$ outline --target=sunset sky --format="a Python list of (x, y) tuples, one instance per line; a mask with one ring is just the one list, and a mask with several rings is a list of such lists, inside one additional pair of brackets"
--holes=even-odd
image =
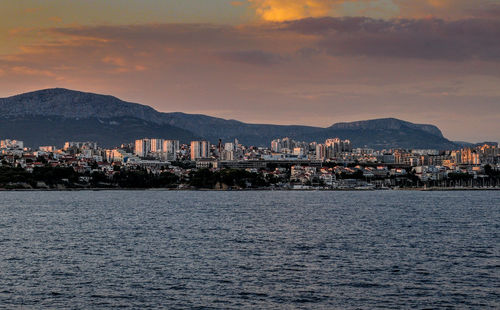
[(487, 140), (500, 141), (500, 0), (172, 0), (43, 0), (0, 0), (0, 98), (43, 88), (60, 87), (113, 95), (125, 100), (149, 105), (160, 111), (198, 113), (256, 123), (299, 124), (325, 126), (338, 122), (387, 117), (395, 117), (414, 122), (436, 124), (449, 139), (476, 142)]

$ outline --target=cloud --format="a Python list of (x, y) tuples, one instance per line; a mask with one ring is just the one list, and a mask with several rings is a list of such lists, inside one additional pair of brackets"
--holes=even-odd
[(19, 36), (26, 35), (32, 32), (37, 30), (37, 28), (31, 27), (15, 27), (17, 28), (12, 28), (7, 31), (8, 35), (11, 36)]
[[(393, 0), (394, 4), (398, 6), (401, 16), (414, 18), (433, 17), (447, 19), (456, 19), (476, 17), (483, 17), (493, 10), (498, 10), (499, 5), (497, 0), (427, 0)], [(497, 18), (500, 15), (496, 15)]]
[(495, 19), (500, 20), (500, 3), (487, 3), (485, 4), (481, 4), (467, 10), (467, 13), (471, 16), (475, 18)]
[(42, 70), (34, 68), (32, 68), (24, 66), (16, 66), (11, 69), (12, 73), (19, 75), (29, 75), (49, 77), (56, 77), (56, 74), (51, 71), (47, 70)]
[(267, 66), (282, 63), (285, 59), (281, 55), (273, 53), (263, 51), (259, 50), (249, 50), (247, 51), (231, 51), (218, 53), (219, 58), (223, 60), (246, 63), (247, 64), (263, 66)]
[(55, 23), (61, 23), (63, 21), (61, 17), (55, 16), (51, 16), (53, 17), (49, 17), (49, 20)]
[(500, 5), (497, 0), (393, 0), (389, 1), (379, 0), (247, 0), (250, 4), (249, 8), (255, 11), (256, 15), (265, 21), (278, 22), (303, 19), (303, 18), (314, 17), (341, 16), (344, 14), (351, 16), (364, 16), (373, 17), (382, 15), (387, 18), (440, 18), (449, 20), (476, 17), (485, 17), (496, 18), (500, 17), (499, 10)]
[(283, 30), (294, 31), (303, 34), (314, 35), (319, 38), (318, 46), (332, 56), (360, 56), (390, 58), (411, 58), (431, 60), (442, 60), (461, 61), (479, 59), (490, 61), (500, 61), (500, 20), (476, 19), (468, 19), (449, 21), (438, 19), (403, 19), (381, 20), (364, 17), (350, 18), (329, 18), (311, 18), (284, 23)]
[(124, 57), (114, 56), (105, 56), (107, 57), (102, 58), (102, 62), (112, 67), (112, 72), (118, 73), (122, 73), (134, 71), (143, 71), (147, 70), (147, 67), (143, 65), (130, 63), (130, 62), (125, 59)]
[(113, 65), (119, 67), (125, 67), (126, 65), (124, 58), (120, 57), (107, 56), (102, 59), (102, 62)]
[(237, 7), (245, 5), (246, 4), (242, 1), (231, 1), (231, 3), (230, 1), (231, 5)]
[(310, 17), (328, 16), (330, 14), (334, 4), (343, 1), (329, 0), (248, 0), (259, 16), (266, 21), (278, 21), (276, 22), (291, 20), (295, 20)]
[(169, 24), (152, 24), (109, 26), (105, 25), (84, 27), (63, 27), (49, 29), (53, 33), (60, 36), (76, 38), (98, 40), (101, 42), (130, 42), (147, 44), (143, 48), (151, 47), (168, 43), (172, 45), (190, 48), (194, 46), (207, 45), (222, 45), (226, 44), (230, 41), (237, 42), (244, 42), (245, 38), (238, 39), (238, 30), (234, 27), (222, 25), (206, 24), (181, 24), (171, 23)]
[(24, 13), (29, 14), (36, 13), (41, 11), (41, 8), (25, 8), (23, 11)]

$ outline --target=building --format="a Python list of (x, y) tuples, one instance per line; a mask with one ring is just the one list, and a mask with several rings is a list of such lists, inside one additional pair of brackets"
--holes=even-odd
[(57, 148), (54, 146), (40, 146), (39, 149), (40, 151), (48, 153), (55, 152)]
[(151, 147), (150, 148), (150, 152), (153, 153), (157, 154), (162, 152), (163, 146), (163, 139), (159, 139), (155, 138), (154, 139), (150, 139), (150, 143)]
[(330, 138), (325, 141), (326, 153), (326, 157), (329, 158), (333, 158), (337, 156), (339, 154), (345, 152), (352, 152), (352, 145), (350, 141), (351, 140), (342, 140), (338, 138)]
[(162, 152), (162, 156), (164, 160), (171, 161), (176, 161), (178, 156), (179, 148), (180, 150), (180, 145), (178, 140), (165, 140), (163, 141)]
[(209, 142), (205, 141), (191, 141), (191, 149), (190, 147), (191, 153), (191, 160), (194, 161), (201, 158), (208, 158), (209, 156), (209, 150), (210, 146)]
[(69, 142), (65, 142), (63, 149), (65, 150), (74, 149), (83, 150), (81, 149), (97, 150), (98, 148), (98, 146), (96, 142), (77, 142), (67, 141)]
[(5, 139), (7, 140), (1, 140), (0, 143), (0, 148), (3, 149), (21, 149), (21, 151), (24, 147), (24, 141)]
[(272, 151), (277, 153), (281, 152), (281, 141), (280, 139), (276, 139), (272, 141), (271, 142), (271, 149)]
[(146, 138), (144, 139), (139, 139), (135, 141), (134, 154), (140, 157), (147, 157), (151, 151), (151, 140)]
[(466, 148), (461, 150), (461, 164), (477, 165), (481, 164), (480, 157), (479, 153), (477, 151), (470, 148)]
[(106, 150), (106, 152), (105, 153), (107, 162), (111, 163), (114, 162), (119, 162), (124, 163), (128, 158), (132, 157), (132, 154), (127, 153), (122, 149), (115, 149), (111, 150)]
[(306, 152), (304, 148), (296, 147), (295, 147), (292, 154), (297, 156), (299, 157), (301, 157), (305, 156)]
[(315, 155), (316, 160), (321, 160), (321, 161), (325, 160), (326, 156), (326, 149), (325, 145), (321, 144), (317, 144), (316, 146)]

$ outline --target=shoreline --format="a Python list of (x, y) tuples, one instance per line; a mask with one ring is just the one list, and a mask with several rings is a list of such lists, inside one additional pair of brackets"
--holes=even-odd
[(490, 188), (443, 188), (437, 187), (427, 188), (421, 187), (423, 188), (397, 188), (375, 189), (299, 189), (206, 189), (202, 188), (198, 189), (193, 188), (183, 189), (179, 189), (175, 188), (171, 189), (167, 188), (69, 188), (39, 189), (10, 189), (0, 188), (0, 192), (68, 192), (91, 191), (202, 191), (225, 192), (261, 191), (271, 191), (269, 192), (277, 191), (312, 192), (320, 191), (323, 192), (367, 192), (378, 191), (382, 192), (389, 191), (464, 191), (500, 191), (500, 187)]

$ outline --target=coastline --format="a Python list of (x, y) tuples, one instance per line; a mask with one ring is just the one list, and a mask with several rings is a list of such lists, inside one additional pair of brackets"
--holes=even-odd
[(437, 187), (427, 188), (421, 187), (423, 188), (398, 188), (376, 189), (354, 189), (356, 188), (348, 189), (260, 189), (256, 188), (252, 189), (221, 189), (189, 188), (185, 189), (169, 188), (74, 188), (32, 189), (10, 189), (0, 188), (0, 192), (69, 192), (92, 191), (202, 191), (225, 192), (261, 191), (283, 191), (306, 192), (326, 191), (339, 192), (367, 192), (378, 191), (382, 192), (389, 191), (464, 191), (500, 191), (500, 187), (492, 188), (441, 188)]

